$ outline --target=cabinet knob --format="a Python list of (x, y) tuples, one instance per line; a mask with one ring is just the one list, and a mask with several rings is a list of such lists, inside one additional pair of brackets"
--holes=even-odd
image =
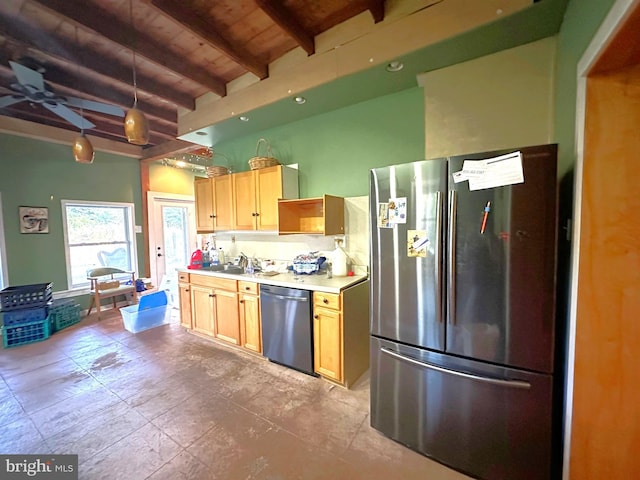
[(323, 301), (323, 303), (328, 304), (329, 302), (327, 298), (324, 298)]
[(320, 317), (317, 315), (318, 314), (314, 315), (314, 319), (318, 319)]
[(208, 216), (211, 218), (214, 218), (214, 215), (212, 214)]
[(209, 294), (210, 299), (211, 298), (215, 297), (215, 294)]
[(247, 290), (251, 290), (251, 288), (247, 286), (246, 285), (245, 290), (249, 291)]
[(239, 303), (244, 303), (244, 300), (240, 300)]

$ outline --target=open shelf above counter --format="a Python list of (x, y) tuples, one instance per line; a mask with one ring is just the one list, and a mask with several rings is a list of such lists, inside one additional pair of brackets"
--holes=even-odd
[(322, 197), (278, 201), (278, 233), (282, 235), (288, 234), (344, 235), (344, 198), (324, 194)]

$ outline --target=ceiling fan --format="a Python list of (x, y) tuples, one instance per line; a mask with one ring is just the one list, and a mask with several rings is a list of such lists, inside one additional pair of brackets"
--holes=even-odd
[(116, 106), (69, 96), (62, 96), (55, 94), (45, 82), (42, 73), (15, 62), (8, 61), (18, 82), (9, 86), (18, 93), (0, 97), (0, 109), (22, 101), (27, 101), (33, 104), (39, 104), (61, 117), (81, 130), (92, 128), (96, 126), (73, 111), (68, 106), (75, 107), (121, 117), (125, 116), (124, 110)]

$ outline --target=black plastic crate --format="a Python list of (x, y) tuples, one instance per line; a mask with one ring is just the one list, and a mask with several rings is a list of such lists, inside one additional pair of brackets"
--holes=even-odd
[(0, 291), (0, 309), (4, 312), (18, 309), (43, 307), (49, 304), (52, 300), (52, 283), (43, 283), (41, 284), (36, 284), (8, 287)]
[(13, 326), (36, 321), (40, 321), (46, 319), (48, 315), (48, 309), (45, 305), (45, 307), (30, 308), (18, 309), (6, 312), (0, 312), (0, 317), (4, 326)]
[(5, 348), (7, 348), (25, 345), (45, 340), (50, 336), (50, 321), (48, 317), (45, 320), (27, 323), (8, 327), (3, 325), (3, 344)]

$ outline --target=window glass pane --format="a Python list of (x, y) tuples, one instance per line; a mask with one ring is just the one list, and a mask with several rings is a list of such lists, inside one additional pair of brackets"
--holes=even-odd
[(165, 267), (166, 271), (173, 271), (177, 268), (182, 267), (188, 263), (187, 258), (187, 233), (188, 231), (187, 218), (188, 213), (186, 207), (165, 207), (162, 208), (163, 233), (164, 241), (164, 252), (166, 265)]
[(63, 201), (65, 216), (66, 250), (70, 289), (88, 285), (87, 276), (87, 270), (101, 266), (110, 266), (130, 271), (136, 263), (133, 230), (133, 209), (131, 205), (123, 204), (78, 203)]

